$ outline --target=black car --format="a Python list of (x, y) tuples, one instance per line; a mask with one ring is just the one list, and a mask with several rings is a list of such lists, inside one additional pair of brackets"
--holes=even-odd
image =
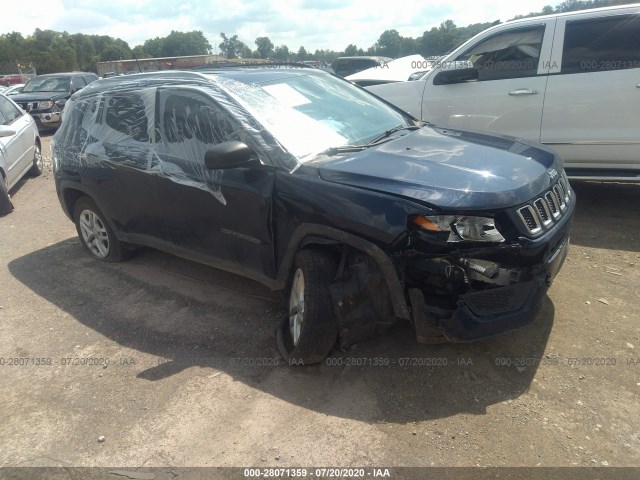
[(20, 94), (15, 94), (12, 98), (22, 109), (31, 114), (36, 121), (38, 128), (43, 129), (57, 128), (61, 124), (62, 112), (66, 102), (70, 96), (98, 78), (97, 74), (85, 72), (71, 72), (40, 75), (28, 81)]
[(114, 262), (127, 258), (138, 245), (149, 246), (251, 278), (275, 290), (289, 289), (288, 315), (277, 335), (280, 352), (291, 363), (321, 362), (338, 341), (344, 347), (379, 334), (399, 319), (413, 322), (419, 342), (468, 341), (508, 331), (533, 321), (548, 287), (566, 257), (575, 198), (556, 155), (540, 146), (509, 138), (425, 125), (355, 85), (315, 68), (263, 67), (190, 72), (163, 72), (96, 81), (70, 99), (63, 124), (53, 139), (53, 158), (57, 192), (64, 211), (74, 222), (85, 250), (96, 259)]
[(332, 68), (336, 75), (343, 77), (347, 77), (348, 76), (370, 68), (388, 68), (387, 64), (393, 60), (392, 58), (379, 56), (350, 56), (346, 57), (338, 57), (332, 64)]

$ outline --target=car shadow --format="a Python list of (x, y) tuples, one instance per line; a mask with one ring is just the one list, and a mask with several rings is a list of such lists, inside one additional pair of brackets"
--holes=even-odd
[(402, 424), (429, 419), (448, 417), (461, 413), (484, 414), (489, 406), (518, 397), (528, 390), (539, 364), (554, 361), (544, 353), (555, 316), (552, 302), (546, 296), (536, 321), (525, 328), (488, 340), (471, 344), (418, 345), (409, 324), (398, 325), (383, 336), (360, 344), (347, 353), (336, 351), (321, 365), (303, 367), (284, 365), (276, 350), (275, 332), (283, 317), (282, 296), (250, 280), (149, 249), (143, 250), (128, 263), (110, 264), (93, 260), (84, 253), (77, 239), (69, 239), (16, 259), (9, 264), (11, 274), (37, 294), (66, 312), (76, 321), (122, 346), (139, 351), (146, 362), (135, 361), (139, 381), (164, 381), (190, 367), (208, 368), (225, 372), (236, 380), (293, 404), (329, 415), (355, 419), (370, 423), (390, 422)]
[(571, 185), (577, 196), (577, 203), (571, 235), (571, 244), (585, 247), (640, 252), (640, 184), (627, 184), (571, 181)]

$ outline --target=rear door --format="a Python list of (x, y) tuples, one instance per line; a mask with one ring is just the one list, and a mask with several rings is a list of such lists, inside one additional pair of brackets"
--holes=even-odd
[(606, 12), (576, 14), (559, 19), (553, 56), (558, 67), (549, 76), (542, 126), (541, 141), (553, 147), (564, 159), (568, 170), (608, 167), (622, 169), (640, 163), (640, 7), (622, 13), (618, 10)]
[[(427, 80), (422, 107), (422, 119), (442, 125), (501, 133), (536, 141), (539, 140), (543, 105), (556, 19), (545, 20), (533, 21), (487, 32), (459, 53), (451, 55), (442, 65), (437, 65)], [(472, 64), (479, 74), (476, 81), (445, 85), (434, 84), (434, 79), (443, 68), (450, 68), (463, 63)]]

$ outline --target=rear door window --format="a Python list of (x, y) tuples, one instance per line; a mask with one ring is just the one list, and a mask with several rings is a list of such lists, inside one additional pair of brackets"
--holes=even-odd
[(149, 168), (152, 155), (151, 141), (149, 129), (153, 124), (154, 112), (154, 88), (144, 92), (116, 93), (106, 96), (103, 104), (97, 107), (105, 109), (104, 116), (99, 112), (99, 117), (105, 120), (98, 136), (101, 140), (107, 157), (112, 161), (136, 168), (145, 170)]
[(106, 124), (114, 130), (125, 135), (138, 142), (149, 142), (149, 136), (148, 130), (149, 126), (147, 113), (144, 101), (140, 95), (132, 93), (126, 94), (116, 94), (107, 98), (106, 107), (106, 115), (105, 120)]
[(603, 18), (571, 21), (566, 22), (561, 73), (568, 74), (640, 68), (640, 15), (622, 15)]

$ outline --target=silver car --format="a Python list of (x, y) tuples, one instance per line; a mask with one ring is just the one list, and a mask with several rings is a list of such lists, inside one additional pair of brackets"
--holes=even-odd
[(25, 174), (30, 173), (35, 176), (42, 174), (43, 164), (41, 149), (41, 142), (36, 124), (32, 117), (17, 106), (14, 102), (4, 95), (0, 93), (0, 215), (10, 212), (12, 208), (8, 192)]

